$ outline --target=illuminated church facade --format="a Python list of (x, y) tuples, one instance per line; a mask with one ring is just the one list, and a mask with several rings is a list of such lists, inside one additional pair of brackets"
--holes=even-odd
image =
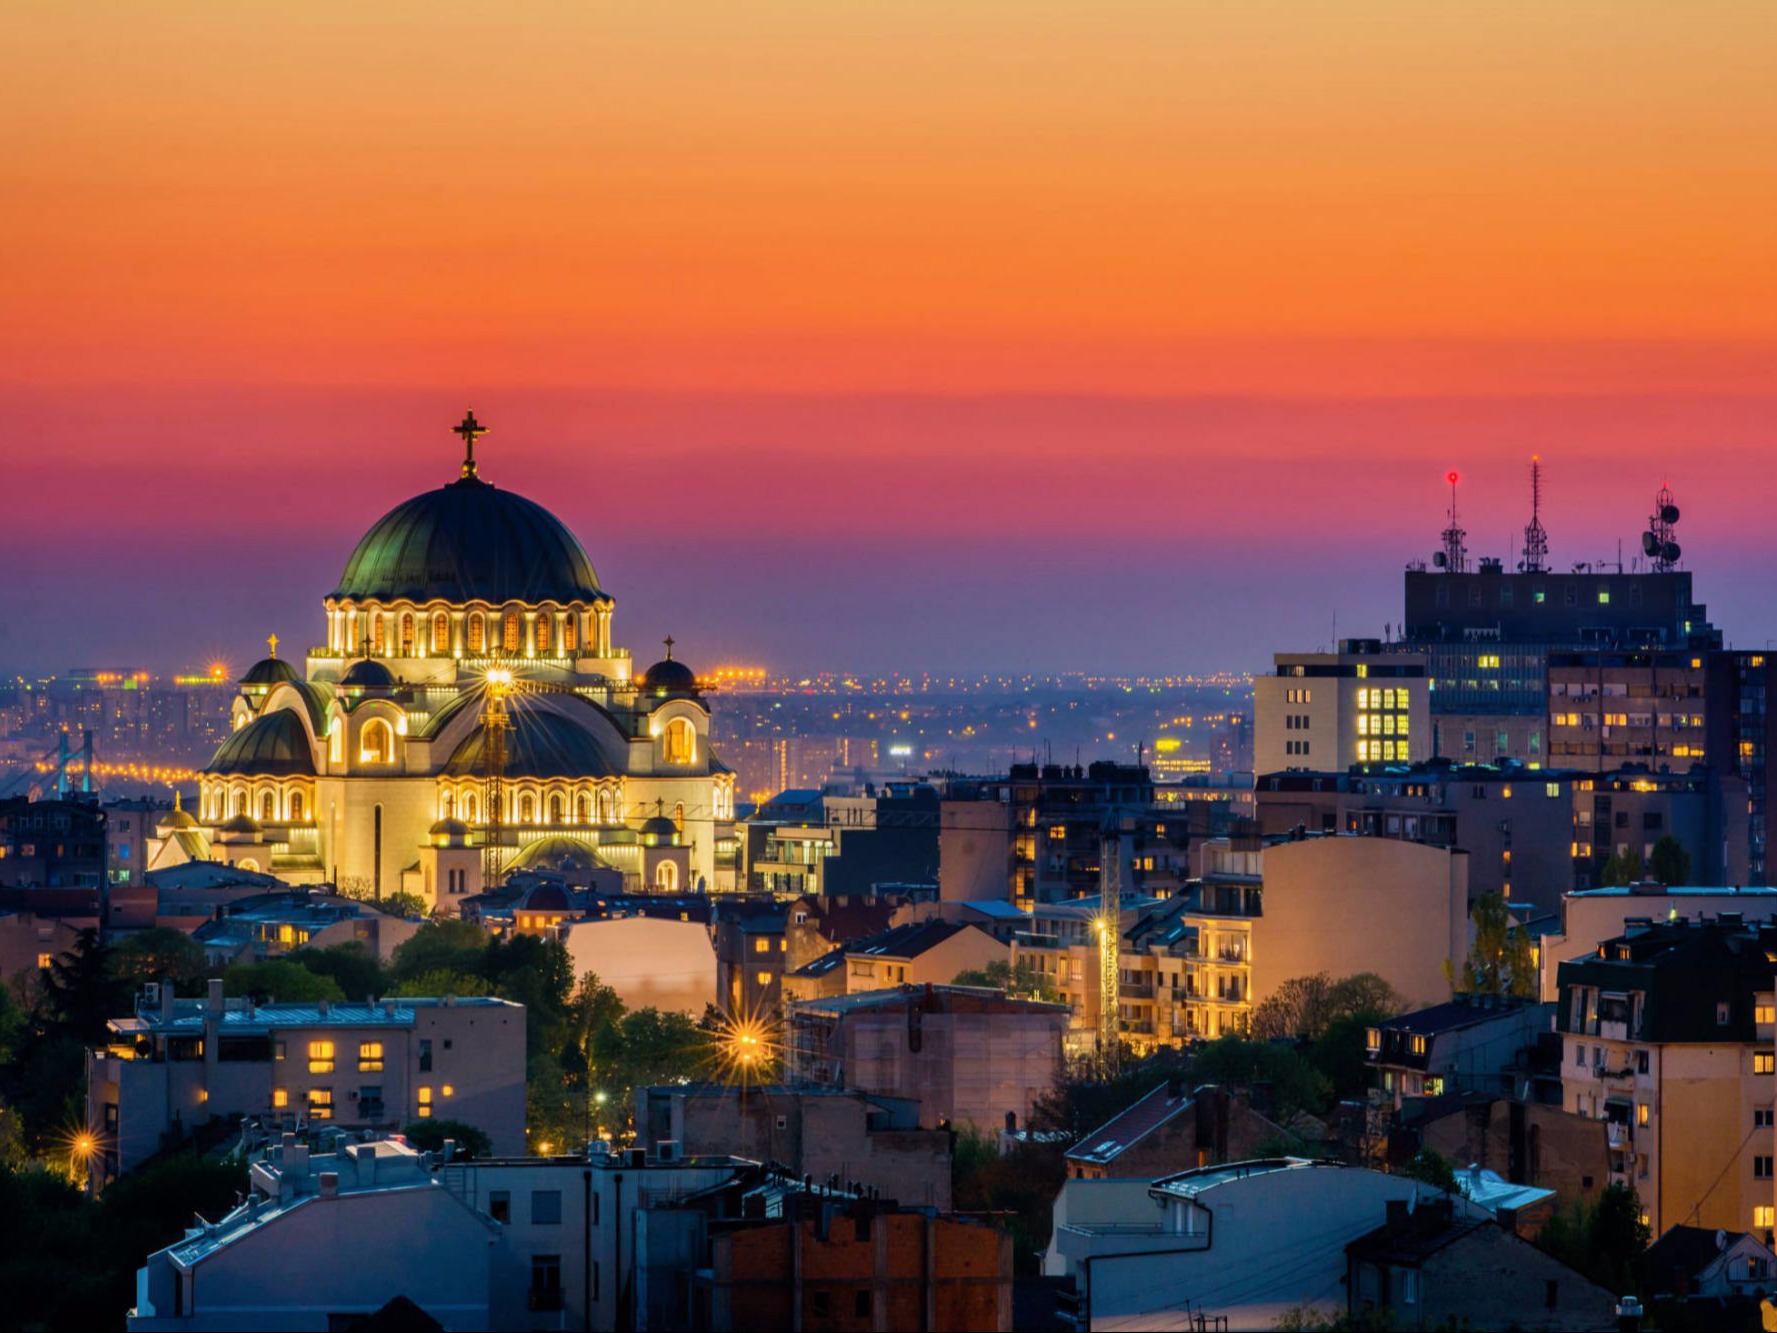
[[(632, 891), (698, 891), (716, 883), (716, 838), (733, 820), (734, 778), (710, 749), (708, 704), (694, 672), (668, 654), (640, 675), (613, 638), (613, 601), (574, 534), (542, 506), (481, 479), (473, 450), (482, 429), (470, 413), (457, 429), (468, 447), (458, 479), (392, 509), (363, 536), (324, 603), (326, 643), (309, 651), (302, 670), (273, 653), (246, 672), (233, 711), (233, 731), (201, 775), (197, 810), (176, 812), (151, 853), (163, 865), (190, 858), (222, 861), (296, 883), (334, 882), (349, 893), (417, 892), (440, 911), (483, 887), (483, 870), (612, 868)], [(504, 724), (489, 714), (493, 691), (503, 698)]]

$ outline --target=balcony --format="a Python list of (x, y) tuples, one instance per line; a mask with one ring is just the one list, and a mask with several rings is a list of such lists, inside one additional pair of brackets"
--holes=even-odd
[(1632, 1145), (1634, 1137), (1632, 1126), (1625, 1122), (1606, 1121), (1607, 1146), (1613, 1150), (1625, 1150)]
[(1129, 998), (1151, 1000), (1155, 998), (1155, 985), (1150, 982), (1120, 982), (1119, 992), (1122, 997)]

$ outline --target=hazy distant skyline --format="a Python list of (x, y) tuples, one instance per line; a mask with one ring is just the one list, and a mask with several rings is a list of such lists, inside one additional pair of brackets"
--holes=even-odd
[(1234, 670), (1398, 619), (1400, 565), (1430, 552), (1443, 525), (1443, 472), (1459, 468), (1472, 551), (1515, 559), (1532, 452), (1548, 463), (1546, 516), (1556, 567), (1631, 551), (1660, 482), (1678, 490), (1687, 566), (1730, 640), (1755, 647), (1777, 633), (1768, 460), (1777, 416), (1777, 13), (1755, 6), (1350, 3), (812, 3), (356, 5), (320, 0), (300, 8), (185, 6), (16, 5), (0, 61), (0, 111), (10, 131), (0, 219), (0, 395), (6, 427), (0, 506), (0, 667), (41, 672), (94, 663), (250, 662), (274, 629), (294, 655), (320, 634), (319, 605), (359, 534), (399, 500), (454, 476), (452, 424), (470, 403), (490, 426), (484, 476), (550, 505), (578, 532), (617, 604), (617, 637), (644, 662), (669, 631), (690, 660), (815, 669)]

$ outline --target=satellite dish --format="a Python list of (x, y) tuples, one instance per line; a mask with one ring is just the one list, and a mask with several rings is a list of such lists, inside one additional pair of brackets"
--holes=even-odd
[(1665, 542), (1661, 548), (1660, 556), (1663, 561), (1670, 563), (1676, 562), (1681, 556), (1681, 546), (1675, 542)]
[(1658, 538), (1651, 530), (1643, 534), (1642, 543), (1645, 555), (1651, 558), (1658, 555), (1660, 544)]
[(1661, 507), (1660, 515), (1661, 521), (1667, 524), (1676, 523), (1680, 517), (1679, 508), (1674, 504), (1667, 504)]
[(1442, 568), (1447, 565), (1447, 555), (1443, 552), (1437, 552), (1433, 554), (1433, 564), (1437, 567)]

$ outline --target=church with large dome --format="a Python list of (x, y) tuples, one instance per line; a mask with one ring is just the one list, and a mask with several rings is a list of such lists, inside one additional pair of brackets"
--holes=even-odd
[(326, 643), (311, 649), (301, 670), (275, 652), (246, 671), (233, 710), (233, 731), (201, 775), (198, 807), (154, 849), (162, 863), (208, 858), (300, 883), (334, 882), (350, 893), (415, 892), (441, 912), (514, 869), (599, 867), (618, 872), (629, 890), (696, 891), (714, 883), (716, 838), (733, 820), (734, 779), (709, 746), (709, 706), (697, 676), (671, 653), (639, 675), (613, 637), (613, 601), (575, 535), (545, 507), (481, 479), (474, 453), (482, 429), (471, 412), (458, 428), (467, 451), (457, 480), (398, 505), (369, 528), (324, 600)]

